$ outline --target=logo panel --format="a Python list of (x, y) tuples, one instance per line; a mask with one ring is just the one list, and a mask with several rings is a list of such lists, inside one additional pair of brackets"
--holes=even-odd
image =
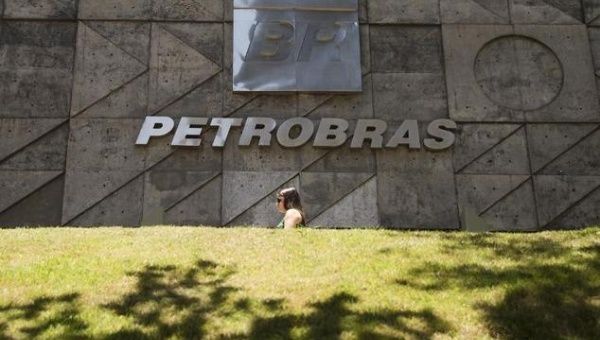
[(235, 1), (234, 18), (233, 91), (294, 91), (317, 92), (361, 92), (360, 40), (356, 0), (320, 1), (284, 1), (276, 2), (271, 0), (255, 1)]

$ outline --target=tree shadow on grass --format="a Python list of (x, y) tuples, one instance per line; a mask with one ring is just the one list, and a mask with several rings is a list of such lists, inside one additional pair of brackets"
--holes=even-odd
[(452, 331), (452, 327), (430, 310), (413, 311), (393, 310), (383, 310), (364, 312), (353, 311), (351, 307), (360, 300), (355, 296), (347, 293), (337, 293), (322, 301), (310, 304), (311, 312), (307, 314), (300, 314), (281, 311), (276, 316), (268, 317), (260, 317), (253, 320), (249, 339), (293, 339), (295, 330), (303, 330), (301, 338), (312, 339), (339, 339), (344, 332), (349, 333), (359, 339), (402, 339), (408, 336), (423, 339), (432, 338), (434, 334), (444, 334)]
[[(27, 338), (46, 337), (65, 339), (96, 338), (103, 339), (161, 339), (165, 338), (186, 339), (216, 338), (225, 339), (336, 339), (349, 334), (360, 339), (371, 339), (375, 338), (396, 339), (408, 337), (426, 339), (431, 338), (436, 334), (446, 334), (452, 332), (452, 327), (430, 310), (377, 309), (357, 310), (358, 297), (341, 290), (325, 299), (308, 304), (302, 311), (293, 311), (287, 307), (287, 300), (278, 298), (258, 299), (251, 298), (240, 289), (229, 284), (234, 268), (199, 259), (193, 266), (149, 265), (138, 271), (127, 273), (135, 281), (132, 290), (113, 301), (100, 307), (111, 315), (122, 318), (123, 326), (113, 325), (115, 330), (106, 331), (95, 329), (93, 337), (89, 332), (97, 325), (88, 325), (81, 317), (79, 294), (75, 293), (53, 297), (40, 297), (27, 304), (0, 306), (0, 338), (23, 337)], [(230, 329), (218, 330), (221, 325)]]
[[(103, 306), (120, 316), (125, 316), (132, 319), (134, 326), (108, 335), (106, 339), (125, 339), (168, 338), (172, 337), (188, 339), (201, 338), (205, 335), (203, 329), (209, 315), (227, 317), (227, 311), (225, 307), (231, 293), (238, 289), (226, 284), (227, 279), (234, 273), (232, 269), (220, 266), (213, 262), (200, 260), (193, 266), (184, 270), (171, 265), (165, 266), (148, 265), (141, 271), (129, 273), (129, 275), (136, 278), (136, 286), (134, 291), (127, 294), (117, 301)], [(238, 308), (245, 308), (242, 304)]]
[[(196, 339), (206, 337), (228, 339), (282, 339), (303, 338), (338, 339), (345, 331), (363, 338), (382, 337), (380, 328), (384, 326), (390, 334), (387, 338), (401, 338), (407, 335), (420, 338), (431, 338), (433, 334), (450, 332), (451, 326), (431, 311), (378, 310), (366, 312), (353, 311), (352, 306), (360, 300), (355, 296), (341, 291), (324, 300), (315, 302), (308, 306), (309, 313), (292, 312), (286, 306), (287, 301), (283, 299), (253, 299), (243, 295), (240, 289), (229, 285), (227, 281), (235, 272), (232, 268), (201, 260), (192, 267), (183, 270), (174, 266), (148, 266), (140, 271), (129, 274), (137, 279), (135, 289), (118, 300), (103, 307), (132, 321), (132, 326), (106, 335), (106, 339), (141, 339), (174, 338)], [(232, 317), (236, 319), (243, 319), (250, 328), (248, 332), (215, 334), (206, 330), (208, 323)]]
[(89, 326), (80, 318), (79, 301), (79, 295), (75, 293), (49, 297), (45, 296), (36, 298), (29, 303), (19, 304), (11, 304), (0, 306), (0, 339), (12, 339), (14, 334), (18, 334), (19, 337), (31, 338), (46, 337), (50, 331), (52, 338), (76, 339), (85, 338), (84, 334)]
[(467, 234), (449, 234), (443, 243), (442, 247), (442, 251), (447, 254), (453, 254), (457, 251), (470, 250), (490, 250), (497, 256), (512, 259), (516, 259), (520, 260), (524, 257), (538, 257), (543, 256), (544, 258), (565, 256), (565, 252), (569, 252), (572, 250), (565, 247), (558, 242), (549, 238), (541, 237), (537, 237), (532, 239), (520, 238), (512, 238), (509, 243), (507, 240), (499, 239), (496, 234), (489, 233)]
[[(588, 255), (583, 258), (571, 259), (571, 265), (551, 265), (539, 266), (531, 265), (529, 270), (534, 272), (535, 280), (514, 287), (508, 290), (501, 302), (495, 305), (485, 304), (480, 305), (492, 330), (506, 339), (563, 339), (567, 338), (576, 339), (600, 339), (600, 244), (580, 249)], [(528, 269), (525, 265), (523, 271)]]
[(469, 264), (449, 266), (439, 262), (430, 262), (410, 272), (409, 277), (418, 277), (419, 280), (400, 279), (396, 283), (425, 291), (455, 289), (468, 293), (474, 289), (487, 288), (496, 288), (504, 290), (504, 296), (496, 303), (479, 303), (475, 306), (481, 311), (490, 333), (494, 337), (504, 339), (600, 339), (600, 244), (578, 247), (566, 247), (554, 241), (545, 239), (498, 241), (492, 236), (481, 236), (473, 235), (457, 249), (454, 244), (447, 250), (455, 255), (461, 251), (484, 250), (491, 250), (493, 255), (499, 258), (503, 257), (512, 260), (511, 265), (498, 267), (481, 264)]

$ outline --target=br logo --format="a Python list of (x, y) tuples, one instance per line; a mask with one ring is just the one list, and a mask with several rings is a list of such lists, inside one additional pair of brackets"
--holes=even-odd
[[(280, 22), (267, 22), (255, 23), (250, 32), (250, 44), (244, 58), (246, 62), (280, 62), (285, 61), (292, 57), (296, 58), (296, 62), (308, 62), (315, 60), (330, 62), (338, 62), (342, 60), (342, 46), (348, 37), (348, 32), (352, 30), (353, 23), (349, 22), (323, 23), (317, 23), (307, 24), (304, 29), (298, 32), (292, 22), (278, 21)], [(299, 37), (297, 33), (303, 34)], [(295, 51), (299, 51), (296, 56)]]
[(290, 0), (234, 0), (234, 9), (233, 80), (233, 90), (247, 92), (259, 91), (272, 92), (276, 91), (335, 92), (359, 92), (362, 88), (357, 0), (323, 0), (319, 1), (307, 0), (298, 1)]

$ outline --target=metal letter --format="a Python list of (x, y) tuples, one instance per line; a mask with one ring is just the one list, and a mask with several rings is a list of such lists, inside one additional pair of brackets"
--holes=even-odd
[(272, 134), (273, 130), (275, 129), (277, 124), (275, 120), (271, 118), (248, 118), (244, 127), (239, 143), (240, 146), (250, 146), (251, 142), (254, 137), (259, 137), (259, 146), (270, 146), (271, 142)]
[(347, 131), (349, 127), (349, 122), (343, 119), (333, 118), (325, 118), (321, 120), (313, 145), (316, 147), (336, 147), (340, 146), (344, 144), (348, 138), (346, 131)]
[(437, 151), (446, 149), (450, 147), (454, 144), (456, 138), (455, 133), (449, 130), (454, 130), (458, 127), (454, 121), (447, 119), (438, 119), (440, 120), (435, 120), (429, 124), (427, 131), (429, 136), (434, 138), (428, 138), (424, 139), (424, 144), (426, 148), (432, 150)]
[(208, 122), (208, 118), (198, 118), (182, 117), (172, 142), (171, 145), (174, 146), (192, 146), (196, 147), (201, 145), (201, 141), (200, 137), (202, 132), (202, 128), (198, 126), (206, 125)]
[(233, 57), (232, 78), (234, 91), (252, 92), (299, 91), (322, 92), (362, 92), (362, 85), (359, 20), (358, 21), (358, 0), (233, 0)]
[(242, 125), (243, 119), (241, 118), (213, 118), (211, 121), (211, 127), (218, 127), (216, 135), (212, 145), (214, 147), (224, 147), (231, 129), (233, 126), (238, 127)]
[[(291, 148), (295, 147), (299, 147), (305, 144), (309, 141), (313, 134), (315, 129), (312, 121), (307, 118), (300, 117), (290, 119), (281, 124), (277, 132), (277, 140), (281, 146)], [(290, 135), (291, 129), (296, 126), (299, 126), (301, 131), (299, 135), (295, 138), (291, 138)]]
[(294, 26), (291, 22), (281, 21), (276, 22), (259, 22), (254, 25), (250, 33), (251, 41), (247, 52), (244, 58), (246, 62), (261, 61), (283, 61), (287, 59), (291, 53), (293, 48), (294, 36), (295, 31)]
[(351, 143), (351, 148), (362, 148), (364, 141), (368, 139), (371, 141), (371, 148), (383, 148), (383, 135), (387, 129), (387, 124), (385, 121), (374, 119), (360, 119), (357, 123), (355, 130), (354, 136)]
[(159, 137), (164, 136), (171, 132), (174, 127), (174, 123), (173, 119), (169, 117), (155, 116), (150, 116), (145, 119), (135, 144), (138, 145), (147, 145), (151, 137)]
[(386, 145), (387, 148), (395, 148), (401, 145), (408, 145), (410, 149), (419, 149), (421, 148), (419, 128), (417, 120), (405, 120), (396, 131), (392, 138), (391, 138)]
[[(319, 60), (329, 62), (337, 62), (341, 61), (341, 46), (347, 37), (347, 32), (352, 26), (353, 22), (333, 22), (329, 23), (317, 23), (308, 25), (305, 39), (300, 52), (299, 62), (308, 62), (312, 60)], [(315, 57), (312, 55), (318, 53)]]

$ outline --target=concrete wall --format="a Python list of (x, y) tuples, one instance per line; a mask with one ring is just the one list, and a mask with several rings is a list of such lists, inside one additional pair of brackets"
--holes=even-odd
[[(104, 225), (203, 224), (210, 225), (275, 224), (280, 217), (274, 210), (274, 191), (289, 185), (300, 187), (311, 225), (437, 228), (538, 230), (559, 227), (574, 227), (600, 223), (600, 115), (597, 84), (600, 78), (600, 0), (363, 0), (360, 7), (364, 93), (356, 95), (298, 94), (278, 95), (233, 94), (231, 90), (232, 1), (209, 0), (5, 0), (0, 2), (0, 225)], [(402, 149), (378, 151), (343, 148), (328, 151), (306, 147), (286, 151), (279, 147), (238, 149), (234, 138), (224, 150), (214, 150), (205, 143), (202, 149), (176, 149), (169, 146), (170, 138), (153, 141), (149, 147), (133, 146), (144, 116), (154, 114), (172, 116), (246, 116), (380, 118), (394, 125), (405, 119), (431, 120), (448, 116), (459, 123), (458, 142), (450, 151), (435, 153)]]

